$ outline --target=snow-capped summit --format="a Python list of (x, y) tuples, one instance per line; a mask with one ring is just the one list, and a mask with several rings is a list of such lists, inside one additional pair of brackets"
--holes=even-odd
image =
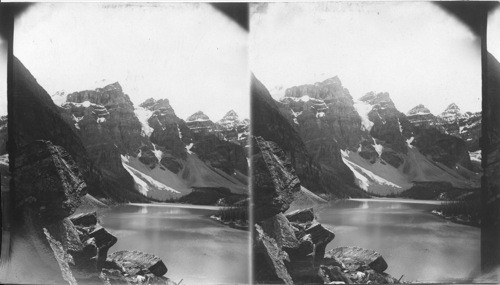
[(431, 113), (429, 109), (424, 106), (423, 104), (420, 104), (413, 108), (407, 113), (407, 117), (411, 123), (417, 126), (424, 126), (422, 125), (431, 126), (435, 126), (437, 122), (435, 116)]
[(449, 123), (456, 122), (461, 118), (461, 113), (460, 109), (455, 103), (451, 103), (439, 116), (439, 117)]
[(423, 105), (424, 104), (420, 104), (416, 106), (409, 111), (407, 112), (407, 116), (422, 115), (426, 115), (431, 114), (430, 110)]
[(61, 91), (58, 91), (52, 95), (51, 96), (52, 99), (55, 104), (59, 106), (63, 105), (67, 101), (67, 97), (68, 93), (64, 90), (59, 90)]
[(222, 119), (217, 122), (219, 125), (225, 129), (233, 129), (240, 125), (241, 123), (237, 114), (234, 110), (230, 110)]
[(197, 112), (193, 114), (186, 119), (186, 122), (195, 122), (208, 121), (211, 119), (208, 116), (201, 111), (197, 111)]
[(210, 133), (214, 131), (216, 126), (210, 119), (208, 116), (201, 111), (199, 111), (189, 116), (186, 120), (186, 124), (190, 130), (191, 129), (194, 133)]

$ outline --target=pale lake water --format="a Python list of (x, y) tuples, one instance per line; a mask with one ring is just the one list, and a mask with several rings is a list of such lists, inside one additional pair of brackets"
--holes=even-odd
[(131, 204), (117, 206), (103, 211), (100, 217), (101, 223), (105, 227), (118, 238), (118, 242), (110, 249), (109, 253), (121, 250), (137, 250), (154, 254), (162, 258), (168, 269), (166, 276), (176, 282), (182, 281), (182, 285), (211, 284), (247, 284), (249, 280), (249, 232), (230, 228), (219, 223), (209, 218), (219, 208), (210, 207), (169, 204)]
[(421, 201), (397, 199), (355, 199), (331, 202), (327, 205), (322, 206), (316, 210), (319, 222), (332, 228), (336, 236), (334, 240), (328, 245), (327, 249), (343, 246), (356, 246), (375, 250), (382, 254), (388, 265), (386, 272), (399, 279), (404, 274), (403, 280), (410, 281), (433, 282), (447, 282), (466, 281), (471, 279), (480, 266), (480, 229), (473, 227), (453, 223), (429, 213), (440, 203), (436, 201)]

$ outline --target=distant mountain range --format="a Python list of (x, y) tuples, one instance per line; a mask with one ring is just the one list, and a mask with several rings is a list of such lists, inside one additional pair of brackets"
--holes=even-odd
[[(309, 159), (307, 163), (316, 162), (316, 167), (337, 176), (343, 183), (320, 185), (308, 184), (307, 178), (299, 176), (304, 186), (317, 193), (329, 193), (335, 196), (359, 196), (359, 192), (347, 190), (353, 184), (366, 191), (382, 195), (398, 193), (410, 188), (417, 182), (448, 182), (459, 188), (475, 188), (480, 186), (480, 162), (479, 140), (481, 128), (481, 113), (462, 113), (456, 104), (452, 104), (436, 117), (424, 105), (418, 105), (406, 114), (398, 111), (388, 93), (369, 92), (357, 100), (353, 99), (348, 90), (337, 76), (319, 82), (286, 88), (278, 88), (283, 97), (279, 101), (273, 100), (268, 91), (253, 92), (252, 96), (266, 97), (267, 104), (274, 104), (277, 109), (276, 115), (284, 119), (271, 118), (252, 127), (254, 131), (265, 139), (279, 143), (281, 139), (272, 134), (264, 134), (259, 128), (279, 121), (288, 131), (282, 137), (295, 133), (299, 144), (304, 144), (304, 151)], [(255, 77), (253, 84), (260, 89), (266, 89)], [(284, 140), (281, 146), (285, 150), (290, 149)], [(262, 117), (258, 117), (254, 114), (255, 121)]]
[[(248, 195), (247, 185), (248, 165), (247, 157), (248, 146), (245, 140), (249, 132), (248, 120), (240, 120), (235, 112), (231, 111), (219, 122), (201, 132), (191, 123), (195, 121), (210, 120), (200, 112), (193, 114), (187, 122), (178, 117), (167, 99), (149, 99), (137, 106), (133, 104), (118, 82), (113, 83), (91, 90), (86, 90), (70, 93), (61, 91), (50, 96), (23, 65), (16, 58), (15, 65), (17, 99), (12, 117), (15, 125), (16, 144), (20, 147), (32, 141), (41, 139), (50, 141), (65, 148), (77, 162), (89, 187), (89, 194), (102, 200), (122, 202), (137, 202), (146, 201), (150, 198), (162, 201), (187, 195), (195, 188), (219, 189), (224, 187), (236, 195)], [(0, 124), (0, 139), (6, 138), (1, 134), (7, 130), (1, 119)]]
[[(364, 197), (371, 193), (384, 195), (401, 192), (412, 187), (417, 182), (447, 182), (458, 188), (479, 188), (481, 152), (478, 145), (481, 132), (481, 113), (462, 113), (456, 104), (450, 104), (441, 114), (433, 115), (424, 105), (418, 105), (406, 114), (397, 110), (388, 93), (369, 92), (355, 101), (337, 76), (320, 82), (280, 89), (284, 96), (278, 101), (272, 98), (268, 90), (257, 78), (253, 77), (251, 90), (253, 135), (278, 144), (289, 158), (305, 190), (334, 197)], [(20, 147), (34, 140), (48, 140), (67, 149), (82, 170), (91, 195), (101, 199), (121, 202), (132, 201), (145, 201), (148, 197), (159, 200), (178, 198), (190, 193), (194, 188), (228, 188), (232, 193), (247, 195), (249, 122), (241, 119), (232, 109), (219, 121), (214, 122), (200, 110), (184, 120), (178, 117), (167, 99), (149, 99), (135, 107), (118, 82), (94, 89), (69, 93), (60, 91), (50, 97), (17, 58), (15, 64), (16, 79), (15, 83), (16, 97), (12, 114), (15, 126), (16, 145)], [(0, 119), (0, 142), (7, 140), (6, 116)]]

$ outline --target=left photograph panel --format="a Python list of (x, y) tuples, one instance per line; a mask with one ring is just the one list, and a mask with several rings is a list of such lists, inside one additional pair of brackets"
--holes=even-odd
[[(11, 240), (1, 246), (0, 283), (68, 284), (249, 284), (248, 174), (249, 99), (248, 36), (246, 19), (248, 4), (170, 3), (129, 4), (103, 3), (38, 3), (27, 6), (14, 17), (12, 67), (12, 87), (9, 94), (10, 161), (1, 147), (0, 167), (11, 165)], [(6, 102), (1, 101), (0, 142), (5, 146), (7, 117)]]

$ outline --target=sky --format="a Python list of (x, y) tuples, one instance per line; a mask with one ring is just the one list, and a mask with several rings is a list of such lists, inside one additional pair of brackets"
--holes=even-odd
[(69, 92), (92, 89), (118, 81), (136, 106), (149, 98), (168, 98), (178, 117), (185, 119), (200, 109), (214, 121), (220, 120), (227, 111), (234, 109), (242, 119), (249, 117), (248, 33), (216, 9), (205, 3), (104, 4), (100, 3), (40, 3), (34, 5), (16, 19), (14, 35), (14, 53), (34, 76), (43, 88), (50, 94), (63, 90)]
[(487, 43), (486, 43), (488, 51), (498, 60), (500, 61), (500, 6), (498, 6), (488, 15), (487, 36)]
[[(280, 86), (285, 88), (303, 84), (311, 84), (337, 75), (355, 100), (369, 92), (388, 92), (398, 109), (405, 113), (418, 104), (424, 104), (433, 114), (439, 114), (453, 101), (464, 111), (481, 111), (481, 79), (480, 40), (463, 24), (432, 3), (426, 2), (411, 2), (349, 3), (330, 2), (326, 3), (285, 3), (255, 4), (251, 6), (250, 67), (257, 78), (270, 90)], [(283, 95), (275, 93), (275, 99)]]

